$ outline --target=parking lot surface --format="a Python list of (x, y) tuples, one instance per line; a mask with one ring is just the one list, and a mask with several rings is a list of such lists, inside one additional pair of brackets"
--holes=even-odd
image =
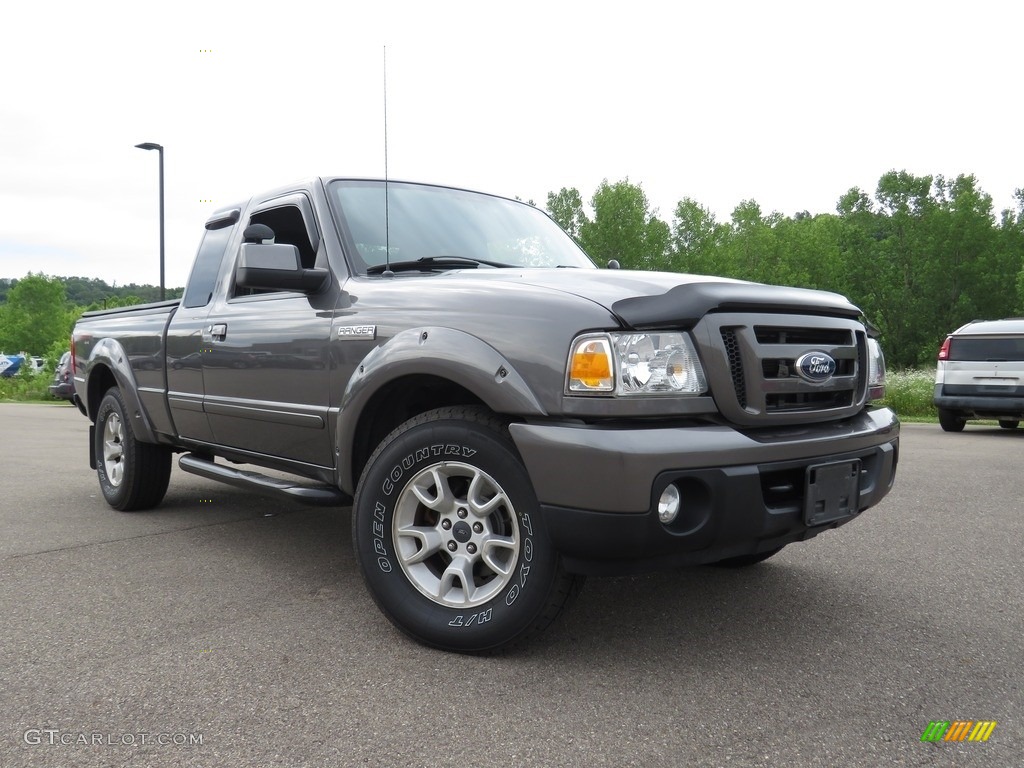
[[(624, 578), (592, 578), (565, 617), (526, 652), (494, 658), (463, 657), (419, 647), (391, 627), (366, 593), (352, 555), (348, 509), (323, 510), (267, 499), (174, 470), (166, 501), (153, 512), (119, 513), (106, 507), (88, 463), (88, 422), (72, 406), (0, 404), (0, 766), (609, 766), (1022, 766), (1024, 475), (1024, 433), (970, 424), (963, 434), (944, 434), (937, 425), (904, 425), (897, 485), (886, 501), (850, 525), (788, 548), (762, 565), (740, 570), (702, 568)], [(930, 721), (997, 721), (986, 743), (921, 742)]]

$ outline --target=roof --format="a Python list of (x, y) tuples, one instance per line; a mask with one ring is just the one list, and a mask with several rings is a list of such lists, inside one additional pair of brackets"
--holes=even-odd
[(1008, 318), (999, 320), (983, 321), (973, 321), (954, 331), (952, 335), (1024, 335), (1024, 318)]

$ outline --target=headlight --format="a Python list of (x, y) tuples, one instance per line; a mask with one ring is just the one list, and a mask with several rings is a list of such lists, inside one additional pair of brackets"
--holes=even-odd
[(567, 376), (567, 391), (571, 394), (592, 393), (626, 395), (674, 394), (697, 395), (707, 391), (706, 378), (689, 334), (674, 332), (671, 333), (595, 334), (575, 339), (570, 355)]
[(868, 378), (868, 392), (867, 401), (883, 400), (885, 393), (885, 365), (884, 356), (880, 344), (874, 339), (870, 338), (866, 341), (869, 361)]

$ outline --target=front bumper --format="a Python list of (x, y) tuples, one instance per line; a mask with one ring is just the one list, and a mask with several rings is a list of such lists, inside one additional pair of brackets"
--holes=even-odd
[[(883, 498), (892, 487), (898, 458), (899, 423), (891, 409), (871, 409), (847, 420), (785, 428), (740, 431), (724, 426), (635, 427), (513, 424), (509, 428), (533, 482), (550, 534), (571, 570), (584, 573), (621, 573), (708, 562), (775, 549), (846, 523)], [(859, 495), (848, 516), (819, 525), (805, 523), (805, 478), (810, 467), (844, 461), (860, 461)], [(670, 482), (682, 491), (683, 503), (679, 518), (666, 527), (657, 517), (657, 499)]]

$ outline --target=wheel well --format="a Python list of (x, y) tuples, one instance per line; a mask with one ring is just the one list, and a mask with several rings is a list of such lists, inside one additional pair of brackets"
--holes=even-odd
[(94, 420), (101, 400), (110, 387), (116, 386), (117, 382), (111, 370), (106, 365), (98, 365), (90, 372), (87, 396), (87, 405), (89, 418)]
[(365, 465), (373, 451), (388, 434), (404, 422), (422, 413), (437, 408), (460, 405), (487, 405), (467, 389), (447, 379), (426, 375), (405, 376), (388, 383), (377, 392), (365, 406), (359, 420), (353, 444), (352, 458), (353, 482), (357, 483)]

